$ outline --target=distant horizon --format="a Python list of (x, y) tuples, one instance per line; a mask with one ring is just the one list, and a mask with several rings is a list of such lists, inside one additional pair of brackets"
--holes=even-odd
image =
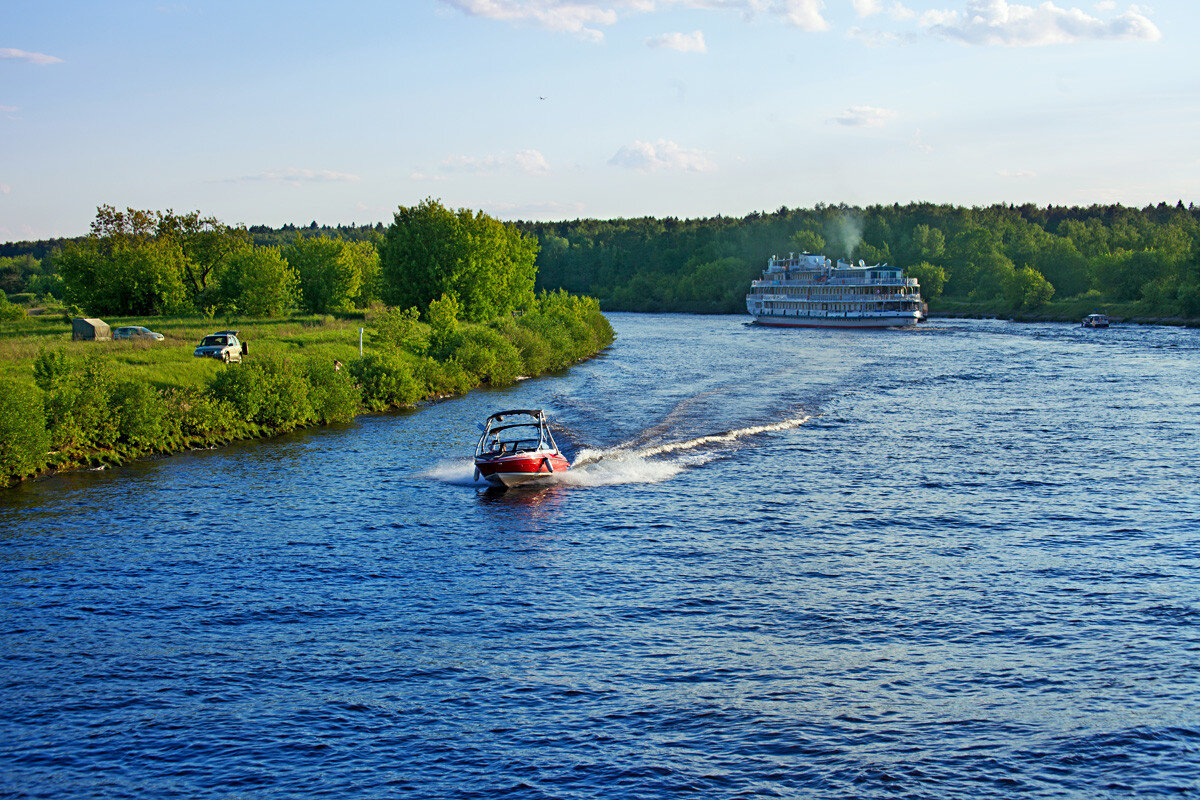
[[(1045, 204), (1030, 202), (1000, 202), (970, 205), (919, 200), (894, 203), (874, 203), (859, 205), (844, 203), (823, 203), (824, 207), (844, 207), (865, 210), (875, 207), (926, 205), (967, 209), (979, 209), (997, 207), (1020, 208), (1030, 206), (1040, 209), (1081, 209), (1118, 207), (1140, 210), (1162, 206), (1176, 208), (1182, 203), (1185, 210), (1194, 211), (1200, 209), (1195, 203), (1177, 199), (1173, 201), (1161, 201), (1144, 204), (1119, 203)], [(758, 209), (739, 214), (722, 213), (686, 217), (670, 214), (664, 215), (646, 214), (631, 216), (591, 217), (587, 216), (556, 219), (508, 219), (502, 221), (516, 224), (559, 224), (587, 220), (606, 222), (636, 219), (674, 219), (685, 222), (722, 218), (727, 219), (743, 219), (755, 214), (766, 216), (778, 213), (783, 206), (789, 211), (814, 211), (820, 203), (802, 206), (785, 205), (772, 210)], [(264, 227), (274, 230), (281, 230), (290, 226), (298, 230), (310, 229), (314, 222), (318, 228), (374, 228), (380, 225), (387, 227), (391, 219), (362, 222), (340, 222), (324, 223), (315, 219), (305, 223), (287, 222), (272, 225), (264, 222), (234, 222), (216, 217), (223, 224), (249, 229)], [(0, 240), (0, 244), (9, 245), (61, 239), (71, 239), (87, 236), (89, 232), (86, 228), (78, 233), (46, 236), (35, 239), (14, 239)], [(215, 216), (202, 209), (176, 209), (180, 213), (200, 212), (202, 216)], [(168, 211), (164, 209), (138, 209), (152, 211)]]

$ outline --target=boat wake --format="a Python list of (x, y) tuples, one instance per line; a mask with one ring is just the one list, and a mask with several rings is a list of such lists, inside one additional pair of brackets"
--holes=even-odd
[[(607, 448), (582, 448), (577, 454), (570, 470), (546, 476), (530, 483), (530, 488), (557, 485), (588, 487), (612, 485), (663, 482), (688, 469), (695, 468), (727, 455), (730, 450), (719, 447), (751, 437), (798, 427), (811, 419), (811, 415), (805, 414), (777, 422), (704, 435), (681, 441), (646, 443), (644, 434), (631, 442)], [(488, 485), (486, 481), (474, 478), (474, 464), (470, 459), (440, 463), (421, 473), (424, 478), (452, 485), (480, 487)]]

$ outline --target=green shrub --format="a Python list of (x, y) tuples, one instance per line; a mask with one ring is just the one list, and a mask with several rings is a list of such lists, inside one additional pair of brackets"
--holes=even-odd
[(437, 397), (463, 394), (478, 385), (478, 380), (474, 380), (457, 361), (441, 362), (425, 356), (417, 361), (414, 367), (414, 374), (423, 390), (420, 395)]
[(422, 385), (414, 375), (408, 364), (398, 357), (388, 354), (370, 353), (348, 365), (350, 373), (361, 389), (362, 401), (373, 410), (412, 405), (424, 394)]
[(47, 421), (52, 446), (66, 460), (113, 448), (120, 435), (118, 416), (114, 413), (112, 398), (115, 385), (111, 364), (99, 356), (93, 356), (78, 366), (68, 362), (65, 373), (58, 375), (52, 389), (45, 398)]
[(244, 420), (278, 431), (289, 431), (306, 424), (315, 418), (309, 396), (310, 386), (303, 371), (290, 359), (267, 356), (263, 356), (239, 365), (227, 365), (219, 371), (212, 384), (213, 396), (231, 403)]
[(47, 430), (42, 398), (36, 390), (16, 383), (8, 379), (0, 379), (0, 485), (7, 485), (25, 476), (35, 473), (45, 465), (50, 441)]
[(374, 346), (404, 349), (418, 355), (425, 353), (430, 346), (430, 327), (420, 322), (418, 309), (414, 307), (402, 311), (398, 309), (386, 309), (374, 315), (371, 324), (372, 331), (371, 341)]
[(228, 404), (232, 409), (237, 419), (245, 423), (255, 420), (258, 416), (267, 394), (267, 383), (264, 373), (260, 370), (251, 368), (249, 364), (227, 365), (219, 370), (212, 380), (210, 387), (212, 395), (217, 400)]
[(116, 385), (112, 394), (113, 407), (117, 420), (120, 439), (138, 451), (145, 452), (164, 449), (168, 431), (167, 418), (168, 408), (161, 395), (147, 383), (140, 381), (125, 381)]
[(178, 425), (178, 435), (189, 442), (210, 444), (232, 438), (246, 430), (246, 417), (241, 415), (233, 403), (195, 387), (173, 390), (167, 396), (167, 402)]
[(453, 355), (453, 360), (460, 364), (467, 373), (490, 385), (509, 385), (517, 375), (521, 373), (522, 361), (519, 351), (512, 343), (498, 332), (486, 327), (472, 326), (464, 329), (460, 335), (456, 349)]
[(50, 392), (55, 388), (63, 377), (69, 374), (71, 367), (65, 352), (61, 349), (49, 351), (42, 348), (34, 361), (33, 370), (36, 384), (45, 392)]
[(338, 369), (336, 365), (326, 360), (310, 359), (304, 368), (309, 385), (309, 399), (316, 419), (322, 423), (350, 421), (359, 410), (361, 403), (361, 393), (358, 386), (353, 383), (348, 369)]

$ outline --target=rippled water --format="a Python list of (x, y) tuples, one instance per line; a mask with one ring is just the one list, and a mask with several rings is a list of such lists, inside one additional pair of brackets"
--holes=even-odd
[[(612, 315), (620, 338), (608, 353), (561, 376), (291, 437), (34, 482), (1, 494), (0, 796), (57, 798), (170, 797), (926, 797), (1031, 795), (1088, 798), (1200, 793), (1200, 331), (938, 320), (908, 332), (756, 330), (737, 317)], [(479, 419), (503, 407), (546, 407), (578, 466), (554, 486), (496, 494), (473, 486), (469, 459)]]

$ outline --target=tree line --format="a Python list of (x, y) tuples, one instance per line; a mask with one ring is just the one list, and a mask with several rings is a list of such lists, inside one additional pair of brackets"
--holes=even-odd
[(390, 226), (327, 229), (311, 228), (273, 231), (229, 225), (196, 211), (185, 214), (100, 206), (87, 236), (63, 241), (40, 260), (29, 252), (0, 258), (0, 289), (30, 301), (33, 295), (52, 296), (95, 316), (185, 316), (198, 313), (253, 317), (349, 312), (381, 303), (426, 314), (430, 303), (444, 296), (452, 297), (464, 319), (482, 323), (528, 306), (533, 301), (538, 240), (479, 211), (449, 209), (431, 198), (411, 207), (399, 207)]
[(1200, 317), (1200, 209), (1180, 203), (1135, 208), (1122, 206), (1056, 207), (997, 205), (976, 208), (920, 203), (860, 207), (822, 204), (810, 209), (781, 208), (775, 212), (701, 219), (649, 218), (519, 223), (518, 227), (539, 239), (538, 285), (596, 296), (607, 310), (741, 313), (749, 282), (761, 272), (769, 255), (805, 251), (848, 260), (898, 265), (920, 280), (925, 299), (971, 301), (1009, 310), (1034, 310), (1051, 299), (1078, 298), (1095, 304), (1136, 302), (1147, 315)]
[[(391, 226), (301, 226), (234, 228), (199, 216), (100, 209), (91, 235), (81, 239), (0, 245), (0, 290), (109, 302), (112, 307), (215, 309), (253, 314), (279, 311), (286, 306), (320, 313), (384, 302), (405, 307), (413, 301), (405, 293), (455, 292), (474, 315), (487, 315), (495, 304), (476, 282), (480, 274), (499, 269), (507, 280), (535, 249), (536, 288), (594, 296), (608, 310), (741, 313), (748, 282), (758, 275), (769, 255), (805, 251), (856, 261), (892, 263), (920, 280), (923, 294), (934, 306), (962, 300), (1000, 311), (1033, 310), (1048, 302), (1075, 299), (1082, 304), (1134, 304), (1147, 316), (1200, 317), (1200, 209), (1180, 203), (1133, 208), (1120, 205), (1065, 206), (999, 205), (972, 208), (924, 203), (867, 206), (828, 205), (698, 219), (656, 218), (500, 223), (479, 213), (451, 211), (429, 200), (398, 211)], [(459, 244), (428, 255), (441, 265), (430, 272), (411, 271), (402, 282), (393, 253), (417, 227), (428, 237), (441, 226), (459, 237)], [(70, 290), (88, 282), (87, 260), (102, 261), (155, 279), (148, 284), (127, 274), (109, 293)], [(487, 262), (466, 254), (460, 242), (473, 239), (503, 251)], [(129, 241), (158, 242), (132, 253)]]

